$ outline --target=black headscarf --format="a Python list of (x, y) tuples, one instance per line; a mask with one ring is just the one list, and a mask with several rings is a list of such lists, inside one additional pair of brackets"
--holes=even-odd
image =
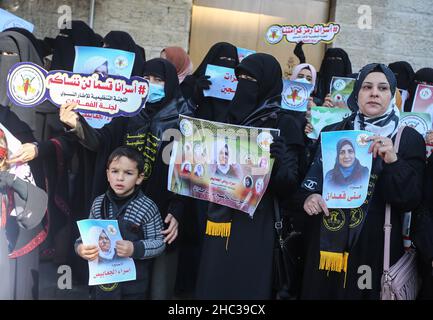
[[(204, 75), (208, 64), (210, 64), (230, 68), (235, 68), (239, 63), (238, 55), (237, 52), (237, 48), (233, 45), (229, 43), (224, 42), (220, 42), (215, 44), (211, 47), (201, 63), (194, 72), (192, 76), (199, 77)], [(232, 59), (232, 60), (221, 59), (219, 58), (224, 57)]]
[(136, 44), (132, 37), (126, 32), (120, 31), (111, 31), (105, 36), (103, 40), (104, 44), (107, 48), (111, 48), (126, 51), (135, 53), (135, 57), (134, 64), (132, 72), (132, 76), (143, 76), (143, 72), (145, 64), (145, 53), (143, 48)]
[(420, 84), (424, 83), (429, 85), (433, 85), (433, 68), (424, 68), (420, 69), (415, 73), (411, 82), (408, 89), (409, 95), (409, 97), (405, 103), (404, 110), (404, 111), (409, 112), (411, 111), (412, 106), (416, 91), (417, 85)]
[(36, 38), (33, 33), (25, 29), (16, 27), (12, 27), (14, 28), (10, 28), (3, 30), (6, 31), (14, 31), (19, 33), (23, 35), (30, 40), (33, 45), (35, 48), (42, 62), (43, 58), (51, 54), (51, 48), (42, 40)]
[(156, 76), (160, 78), (165, 82), (164, 89), (165, 96), (162, 100), (155, 103), (146, 103), (146, 109), (152, 108), (153, 109), (158, 109), (175, 98), (178, 98), (181, 94), (179, 83), (176, 70), (173, 64), (168, 61), (168, 60), (160, 58), (155, 58), (147, 61), (144, 67), (144, 75), (147, 76), (151, 75)]
[(247, 117), (267, 100), (271, 99), (272, 101), (276, 100), (281, 103), (281, 94), (283, 86), (282, 77), (282, 73), (280, 65), (276, 59), (271, 55), (263, 53), (255, 53), (242, 60), (235, 70), (236, 75), (245, 74), (252, 77), (258, 81), (256, 82), (240, 78), (238, 78), (238, 84), (236, 92), (229, 109), (227, 120), (229, 123), (238, 124), (242, 123)]
[(408, 62), (404, 61), (400, 61), (389, 64), (388, 66), (394, 73), (397, 79), (397, 87), (400, 89), (404, 90), (408, 90), (413, 78), (415, 74), (415, 73), (412, 67)]
[[(207, 65), (210, 64), (230, 68), (234, 68), (238, 65), (239, 61), (236, 47), (230, 43), (220, 42), (211, 47), (201, 63), (192, 75), (187, 76), (181, 84), (182, 91), (186, 99), (192, 98), (196, 89), (197, 79), (205, 75)], [(198, 101), (193, 101), (198, 104), (195, 116), (202, 119), (213, 121), (224, 122), (226, 118), (229, 106), (232, 101), (211, 97), (203, 97), (201, 93), (201, 97), (197, 97)], [(221, 57), (230, 59), (231, 60), (221, 59)]]
[(75, 46), (86, 46), (101, 47), (102, 45), (100, 38), (85, 22), (73, 20), (70, 29), (61, 29), (58, 36), (54, 39), (50, 38), (46, 38), (43, 40), (52, 47), (53, 55), (51, 66), (51, 70), (61, 70), (72, 71), (75, 58)]
[(330, 48), (326, 50), (320, 69), (318, 79), (317, 94), (319, 98), (323, 100), (329, 92), (330, 88), (330, 84), (333, 76), (345, 77), (352, 73), (352, 69), (351, 62), (347, 53), (343, 49), (339, 48)]
[(390, 86), (391, 95), (394, 96), (397, 86), (397, 81), (395, 76), (391, 69), (383, 64), (376, 63), (372, 63), (363, 67), (358, 74), (358, 76), (355, 83), (354, 88), (351, 94), (348, 99), (348, 105), (351, 110), (355, 111), (359, 110), (358, 101), (358, 97), (362, 84), (369, 73), (376, 72), (380, 72), (384, 74)]

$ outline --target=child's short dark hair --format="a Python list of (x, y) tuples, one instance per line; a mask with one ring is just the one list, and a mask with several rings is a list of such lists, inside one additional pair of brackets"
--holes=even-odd
[(136, 162), (138, 171), (139, 174), (144, 172), (144, 160), (143, 156), (140, 152), (133, 148), (126, 146), (122, 146), (117, 148), (110, 154), (110, 155), (107, 162), (107, 169), (108, 169), (112, 161), (123, 156), (131, 160), (132, 161)]

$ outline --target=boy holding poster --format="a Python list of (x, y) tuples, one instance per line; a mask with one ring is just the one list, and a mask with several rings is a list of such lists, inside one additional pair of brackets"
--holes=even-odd
[[(144, 178), (144, 161), (142, 155), (137, 151), (129, 147), (119, 147), (112, 152), (107, 163), (107, 178), (110, 186), (106, 193), (97, 197), (94, 201), (91, 210), (89, 219), (117, 219), (123, 240), (115, 242), (115, 249), (117, 256), (123, 258), (130, 257), (134, 259), (136, 270), (136, 280), (113, 284), (95, 286), (91, 298), (98, 299), (147, 299), (149, 291), (150, 277), (152, 258), (162, 253), (165, 247), (163, 236), (160, 232), (163, 228), (162, 221), (159, 211), (154, 202), (144, 195), (139, 187)], [(76, 251), (79, 256), (89, 261), (93, 261), (101, 256), (100, 249), (95, 245), (84, 245), (80, 237), (76, 244)]]

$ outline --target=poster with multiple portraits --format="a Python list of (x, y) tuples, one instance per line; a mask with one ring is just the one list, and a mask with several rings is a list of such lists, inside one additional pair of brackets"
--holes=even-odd
[(270, 147), (274, 137), (279, 136), (279, 130), (273, 129), (238, 126), (198, 119), (184, 116), (180, 116), (180, 127), (181, 135), (174, 143), (170, 161), (168, 180), (168, 189), (178, 194), (209, 201), (245, 212), (252, 217), (268, 185), (274, 160), (270, 158)]
[(119, 257), (115, 251), (116, 241), (122, 240), (117, 220), (86, 219), (77, 222), (82, 241), (84, 245), (96, 245), (99, 251), (98, 256), (95, 260), (88, 262), (89, 268), (89, 286), (136, 280), (136, 270), (134, 262), (132, 258)]
[(369, 132), (360, 130), (351, 130), (349, 131), (341, 131), (323, 132), (321, 135), (321, 145), (322, 151), (326, 150), (326, 152), (322, 152), (323, 170), (323, 191), (322, 196), (329, 208), (357, 208), (361, 206), (367, 197), (368, 186), (372, 164), (372, 153), (367, 152), (371, 143), (365, 139), (373, 134)]

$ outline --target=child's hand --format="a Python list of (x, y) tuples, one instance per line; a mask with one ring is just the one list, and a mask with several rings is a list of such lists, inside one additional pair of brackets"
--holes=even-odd
[(79, 256), (86, 260), (91, 261), (95, 260), (98, 256), (98, 254), (99, 250), (97, 246), (93, 245), (88, 245), (80, 244), (77, 248), (77, 252)]
[(116, 247), (117, 255), (120, 257), (130, 257), (133, 255), (134, 249), (133, 243), (130, 241), (124, 240), (120, 240), (116, 242)]

